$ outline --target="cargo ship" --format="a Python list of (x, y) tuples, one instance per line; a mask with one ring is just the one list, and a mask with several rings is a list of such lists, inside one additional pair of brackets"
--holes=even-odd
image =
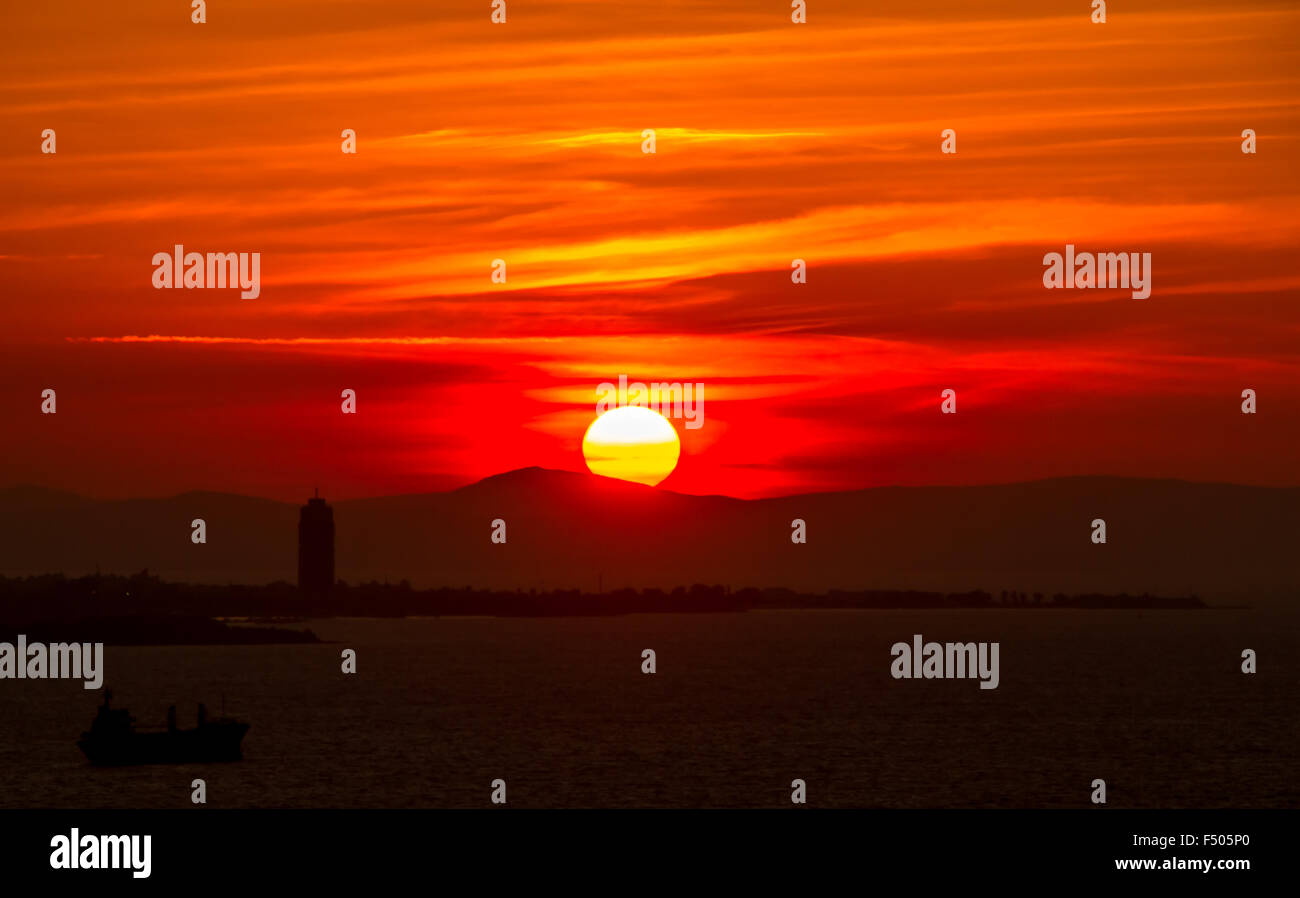
[(127, 710), (111, 708), (111, 692), (107, 692), (89, 731), (82, 734), (77, 743), (93, 766), (118, 766), (148, 764), (227, 762), (242, 760), (241, 742), (250, 725), (227, 717), (208, 719), (205, 706), (199, 704), (197, 726), (192, 729), (179, 729), (176, 724), (175, 706), (170, 707), (166, 729), (139, 729)]

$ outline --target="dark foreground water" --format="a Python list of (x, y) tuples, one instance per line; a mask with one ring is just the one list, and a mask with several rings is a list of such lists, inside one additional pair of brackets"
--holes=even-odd
[[(73, 681), (0, 680), (0, 807), (188, 807), (192, 778), (206, 779), (209, 807), (488, 807), (492, 780), (505, 779), (510, 807), (789, 806), (791, 779), (806, 779), (809, 805), (863, 807), (1087, 807), (1093, 778), (1105, 778), (1111, 807), (1300, 807), (1299, 614), (1262, 610), (1148, 612), (984, 610), (978, 611), (825, 611), (534, 619), (323, 620), (308, 624), (331, 645), (247, 647), (107, 647), (107, 684), (141, 723), (162, 723), (168, 703), (177, 702), (182, 726), (191, 726), (198, 700), (251, 722), (242, 763), (106, 769), (89, 768), (74, 743), (102, 697)], [(889, 646), (916, 633), (931, 641), (1000, 641), (1000, 687), (981, 691), (976, 680), (893, 680)], [(1259, 674), (1240, 673), (1243, 648), (1259, 652)], [(358, 674), (340, 673), (341, 649), (358, 651)], [(657, 651), (658, 673), (641, 674), (641, 651)]]

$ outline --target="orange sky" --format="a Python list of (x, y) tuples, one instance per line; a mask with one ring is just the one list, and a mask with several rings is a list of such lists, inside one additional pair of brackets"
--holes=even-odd
[[(1088, 2), (809, 2), (809, 25), (793, 26), (784, 1), (509, 2), (506, 26), (489, 24), (489, 2), (211, 2), (205, 26), (179, 1), (144, 5), (89, 3), (6, 5), (0, 61), (0, 303), (0, 413), (7, 424), (0, 485), (29, 481), (95, 495), (151, 495), (210, 488), (296, 499), (315, 484), (332, 497), (437, 489), (528, 464), (582, 470), (579, 447), (601, 382), (630, 379), (703, 382), (705, 426), (682, 434), (682, 460), (664, 488), (747, 496), (884, 484), (985, 482), (1093, 472), (1295, 485), (1300, 426), (1298, 11), (1282, 3), (1111, 3), (1107, 25), (1090, 24)], [(1116, 291), (1045, 291), (1041, 257), (1070, 241), (1082, 250), (1152, 252), (1154, 292), (1144, 301)], [(153, 290), (151, 256), (180, 243), (197, 252), (261, 252), (262, 295), (246, 301), (230, 290)], [(58, 389), (58, 415), (39, 415), (40, 390)], [(939, 392), (958, 390), (959, 415), (939, 415)], [(358, 390), (358, 416), (339, 414), (341, 389)], [(1259, 391), (1259, 415), (1240, 415), (1240, 391)], [(809, 262), (808, 284), (790, 284), (792, 258)], [(57, 130), (58, 154), (40, 154), (41, 129)], [(957, 130), (958, 154), (938, 152), (943, 128)], [(1242, 128), (1258, 132), (1258, 155), (1240, 153)], [(340, 153), (342, 129), (356, 129), (359, 153)], [(507, 260), (508, 283), (489, 283), (494, 258)], [(642, 129), (657, 129), (657, 154), (640, 152)]]

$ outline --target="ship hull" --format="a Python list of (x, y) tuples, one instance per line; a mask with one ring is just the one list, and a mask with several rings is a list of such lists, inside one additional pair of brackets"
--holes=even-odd
[(242, 759), (242, 740), (249, 727), (241, 723), (209, 724), (199, 729), (149, 733), (133, 732), (124, 736), (105, 737), (86, 733), (77, 744), (93, 766), (119, 766), (151, 764), (207, 763), (237, 761)]

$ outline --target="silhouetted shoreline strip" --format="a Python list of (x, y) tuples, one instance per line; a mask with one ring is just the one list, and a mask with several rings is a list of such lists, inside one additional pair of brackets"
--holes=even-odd
[(464, 588), (414, 589), (407, 583), (336, 584), (327, 594), (307, 597), (291, 584), (213, 586), (167, 582), (143, 572), (130, 577), (97, 575), (71, 579), (56, 575), (0, 579), (0, 618), (12, 629), (69, 640), (84, 632), (96, 640), (123, 644), (126, 639), (141, 644), (235, 644), (320, 641), (313, 634), (273, 627), (230, 625), (221, 618), (278, 623), (330, 617), (499, 616), (583, 616), (637, 613), (732, 612), (753, 610), (848, 609), (1025, 609), (1184, 610), (1208, 607), (1199, 598), (1118, 594), (1052, 595), (977, 591), (951, 593), (899, 590), (830, 591), (825, 593), (803, 593), (785, 589), (732, 589), (698, 584), (666, 591), (621, 589), (598, 593), (564, 590), (499, 591)]

